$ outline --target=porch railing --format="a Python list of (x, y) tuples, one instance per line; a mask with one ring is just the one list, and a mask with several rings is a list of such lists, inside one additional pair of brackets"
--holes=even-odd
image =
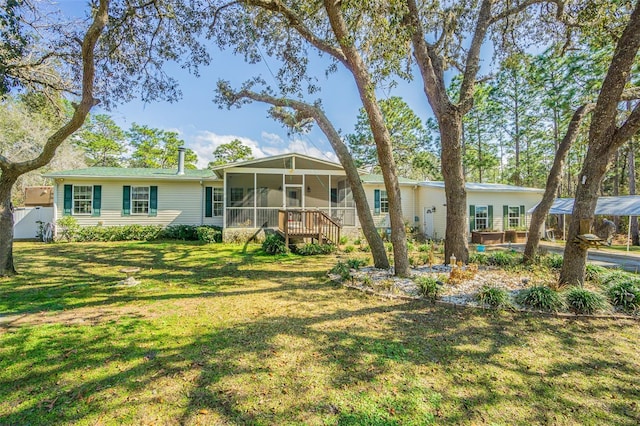
[(278, 212), (279, 208), (263, 208), (259, 207), (255, 209), (252, 207), (231, 207), (226, 209), (226, 226), (230, 228), (236, 228), (240, 227), (249, 228), (258, 228), (262, 227), (275, 228), (278, 224)]
[(279, 210), (278, 217), (278, 226), (280, 231), (284, 234), (287, 246), (291, 237), (299, 237), (315, 239), (320, 243), (324, 243), (339, 244), (341, 226), (324, 212), (320, 210)]

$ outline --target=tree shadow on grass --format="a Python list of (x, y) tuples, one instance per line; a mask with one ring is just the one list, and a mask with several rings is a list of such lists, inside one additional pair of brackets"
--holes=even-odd
[[(540, 317), (525, 313), (492, 313), (461, 308), (433, 307), (422, 303), (380, 300), (334, 287), (316, 270), (270, 270), (271, 262), (257, 263), (231, 258), (221, 274), (237, 277), (240, 284), (227, 286), (208, 293), (203, 291), (137, 295), (155, 306), (175, 298), (177, 310), (150, 317), (132, 315), (97, 321), (93, 326), (56, 324), (16, 328), (0, 335), (0, 424), (38, 424), (93, 423), (105, 419), (114, 423), (249, 424), (315, 423), (358, 424), (572, 423), (637, 424), (640, 417), (632, 402), (638, 400), (640, 364), (634, 344), (640, 337), (636, 323), (625, 328), (607, 320), (581, 321)], [(116, 305), (127, 301), (116, 298), (86, 306)], [(286, 266), (310, 261), (282, 259)], [(184, 300), (198, 298), (196, 306), (185, 306)], [(264, 280), (254, 278), (264, 273)]]

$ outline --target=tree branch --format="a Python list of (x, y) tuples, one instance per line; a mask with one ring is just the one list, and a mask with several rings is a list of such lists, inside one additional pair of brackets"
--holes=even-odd
[(637, 133), (640, 131), (640, 102), (634, 108), (629, 116), (622, 126), (615, 131), (612, 140), (612, 146), (619, 147), (625, 143)]
[(470, 47), (467, 53), (465, 68), (461, 85), (459, 99), (460, 110), (463, 115), (470, 111), (473, 105), (473, 96), (475, 89), (475, 84), (476, 76), (479, 70), (480, 56), (480, 51), (491, 21), (491, 12), (492, 0), (483, 0), (477, 19), (474, 33)]
[(91, 108), (98, 103), (93, 97), (95, 70), (95, 47), (100, 36), (108, 21), (108, 14), (109, 0), (101, 0), (93, 20), (84, 37), (82, 47), (82, 65), (83, 67), (82, 96), (80, 104), (76, 107), (71, 119), (52, 135), (48, 139), (43, 148), (39, 156), (35, 159), (18, 163), (14, 163), (10, 168), (19, 175), (44, 166), (49, 163), (55, 154), (56, 149), (74, 132), (81, 127)]
[(512, 8), (506, 10), (490, 18), (489, 26), (499, 21), (508, 17), (519, 13), (531, 6), (536, 4), (545, 3), (553, 3), (557, 5), (556, 16), (560, 20), (564, 14), (564, 9), (565, 5), (564, 1), (560, 0), (527, 0)]
[(290, 26), (296, 30), (303, 38), (317, 49), (330, 55), (348, 67), (347, 59), (342, 50), (328, 43), (317, 36), (305, 25), (303, 19), (295, 12), (282, 3), (280, 0), (243, 0), (239, 2), (252, 6), (255, 6), (273, 12), (282, 16), (289, 22)]

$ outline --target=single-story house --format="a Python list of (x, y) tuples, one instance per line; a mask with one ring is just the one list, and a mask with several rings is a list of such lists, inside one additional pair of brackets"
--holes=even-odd
[[(341, 227), (343, 234), (359, 234), (359, 223), (352, 195), (342, 165), (333, 162), (300, 154), (291, 153), (220, 166), (211, 170), (185, 170), (181, 160), (177, 170), (161, 169), (92, 167), (46, 174), (54, 183), (55, 220), (63, 215), (73, 215), (81, 226), (94, 225), (113, 226), (131, 224), (173, 225), (178, 224), (222, 226), (225, 237), (235, 233), (253, 234), (262, 228), (280, 228), (293, 219), (300, 221), (301, 216), (291, 216), (300, 211), (323, 215)], [(525, 212), (538, 203), (542, 196), (542, 190), (504, 185), (469, 183), (467, 187), (471, 229), (492, 229), (519, 228), (525, 226)], [(441, 239), (445, 235), (446, 203), (443, 182), (421, 182), (401, 177), (400, 182), (403, 211), (407, 225), (418, 228), (430, 238)], [(388, 201), (382, 177), (362, 171), (361, 178), (376, 225), (382, 228), (388, 227)]]

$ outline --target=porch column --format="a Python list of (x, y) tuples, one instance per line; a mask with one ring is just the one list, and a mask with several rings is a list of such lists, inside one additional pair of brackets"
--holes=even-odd
[(227, 225), (227, 173), (225, 169), (223, 172), (223, 230), (226, 229)]
[(329, 210), (328, 208), (329, 213), (329, 217), (332, 217), (333, 219), (333, 215), (332, 208), (333, 210), (331, 195), (332, 184), (331, 182), (332, 176), (333, 175), (329, 174), (328, 185), (328, 192)]
[(257, 228), (257, 195), (258, 197), (257, 190), (257, 173), (254, 172), (254, 185), (253, 192), (254, 196), (253, 215), (253, 220), (254, 228)]
[(285, 186), (285, 175), (283, 171), (282, 178), (282, 187), (281, 185), (282, 191), (282, 208), (285, 209), (286, 209), (286, 198), (285, 191), (286, 193)]

